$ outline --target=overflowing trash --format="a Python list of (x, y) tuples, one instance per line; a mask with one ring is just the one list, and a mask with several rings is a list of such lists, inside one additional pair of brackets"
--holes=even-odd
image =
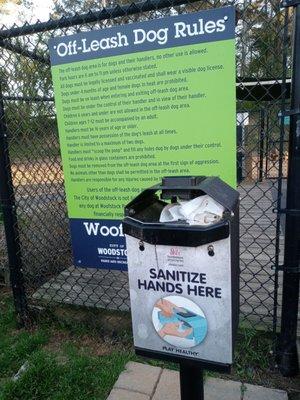
[(160, 222), (171, 222), (180, 221), (188, 223), (190, 225), (200, 225), (205, 226), (213, 224), (220, 221), (222, 218), (225, 208), (208, 195), (204, 195), (195, 198), (189, 201), (181, 201), (177, 203), (172, 203), (165, 206), (162, 211), (160, 217)]

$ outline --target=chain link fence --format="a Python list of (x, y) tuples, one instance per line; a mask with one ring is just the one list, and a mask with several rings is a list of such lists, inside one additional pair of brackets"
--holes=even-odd
[[(102, 29), (109, 26), (153, 19), (227, 5), (235, 5), (237, 18), (236, 32), (237, 62), (237, 170), (241, 200), (240, 242), (241, 272), (241, 319), (252, 326), (275, 331), (280, 307), (280, 274), (276, 268), (281, 262), (283, 243), (284, 222), (275, 211), (285, 199), (285, 181), (288, 156), (286, 143), (288, 122), (281, 114), (289, 98), (291, 16), (290, 11), (281, 9), (278, 1), (205, 1), (187, 2), (162, 0), (118, 5), (112, 4), (101, 11), (92, 10), (88, 12), (46, 22), (0, 30), (0, 78), (2, 91), (0, 116), (4, 166), (7, 171), (8, 197), (3, 199), (3, 208), (13, 206), (13, 226), (7, 227), (13, 235), (20, 265), (9, 266), (13, 285), (24, 285), (24, 291), (15, 292), (15, 296), (24, 296), (22, 303), (31, 310), (39, 306), (61, 309), (65, 306), (78, 314), (80, 309), (95, 323), (95, 310), (111, 310), (109, 319), (117, 321), (116, 311), (129, 311), (129, 296), (126, 272), (73, 267), (72, 262), (69, 230), (65, 198), (63, 173), (61, 163), (47, 43), (50, 37), (73, 34), (82, 31)], [(7, 281), (8, 269), (3, 229), (0, 224), (0, 279)], [(19, 266), (22, 273), (16, 276), (16, 270)]]

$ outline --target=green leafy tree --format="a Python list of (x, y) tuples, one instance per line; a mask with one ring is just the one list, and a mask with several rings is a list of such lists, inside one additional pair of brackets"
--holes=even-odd
[(284, 37), (285, 18), (284, 13), (280, 8), (280, 2), (274, 2), (263, 0), (257, 0), (253, 2), (248, 0), (244, 0), (243, 5), (240, 9), (240, 26), (239, 28), (240, 38), (238, 42), (238, 74), (243, 77), (266, 78), (272, 79), (281, 78), (283, 73), (283, 59)]

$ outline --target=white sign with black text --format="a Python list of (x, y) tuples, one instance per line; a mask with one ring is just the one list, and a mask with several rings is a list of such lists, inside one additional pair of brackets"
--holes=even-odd
[(213, 242), (213, 257), (209, 253), (207, 244), (202, 246), (192, 247), (153, 245), (144, 242), (141, 248), (139, 239), (126, 235), (131, 306), (133, 324), (134, 344), (137, 348), (166, 353), (176, 356), (183, 356), (206, 361), (228, 364), (232, 364), (232, 319), (230, 237)]

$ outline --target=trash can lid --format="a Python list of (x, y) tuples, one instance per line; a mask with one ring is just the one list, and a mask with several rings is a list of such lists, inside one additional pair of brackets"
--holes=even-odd
[(218, 177), (196, 176), (174, 176), (170, 177), (164, 177), (161, 184), (153, 187), (156, 191), (160, 189), (162, 193), (161, 198), (164, 199), (170, 198), (173, 196), (177, 196), (184, 199), (191, 199), (203, 194), (207, 194), (229, 211), (233, 211), (234, 210), (239, 199), (239, 192), (234, 189)]

